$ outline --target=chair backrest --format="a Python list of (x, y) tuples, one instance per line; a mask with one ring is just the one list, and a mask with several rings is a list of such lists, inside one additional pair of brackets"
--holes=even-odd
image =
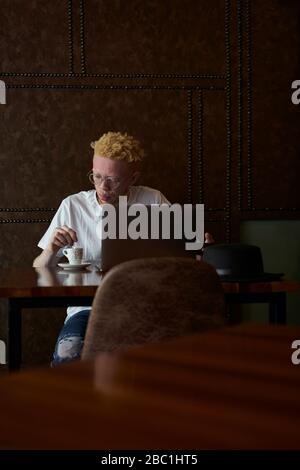
[(133, 346), (149, 343), (219, 327), (225, 325), (225, 306), (223, 290), (218, 276), (213, 268), (205, 262), (187, 258), (176, 258), (163, 257), (133, 260), (125, 262), (115, 267), (107, 273), (96, 293), (93, 303), (88, 325), (82, 355), (85, 360), (97, 352), (121, 351)]

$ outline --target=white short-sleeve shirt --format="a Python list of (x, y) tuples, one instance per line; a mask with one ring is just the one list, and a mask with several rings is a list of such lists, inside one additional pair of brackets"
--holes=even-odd
[[(83, 256), (86, 261), (99, 262), (101, 255), (101, 240), (100, 235), (101, 231), (102, 209), (101, 205), (98, 203), (95, 190), (82, 191), (66, 198), (62, 201), (47, 230), (37, 245), (44, 250), (48, 244), (53, 233), (56, 228), (65, 225), (76, 231), (78, 244), (83, 247)], [(145, 205), (169, 203), (160, 191), (144, 186), (132, 186), (129, 191), (128, 198), (128, 204), (140, 203)], [(84, 309), (88, 309), (91, 307), (69, 307), (67, 310), (67, 319), (79, 311)], [(58, 257), (62, 256), (62, 249), (57, 252)]]

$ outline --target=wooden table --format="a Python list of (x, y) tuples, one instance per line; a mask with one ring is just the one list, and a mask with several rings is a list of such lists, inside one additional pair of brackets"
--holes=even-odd
[[(0, 269), (0, 298), (8, 298), (8, 365), (10, 370), (16, 370), (20, 368), (22, 351), (21, 337), (22, 319), (21, 313), (23, 308), (62, 307), (91, 305), (96, 291), (104, 275), (93, 268), (77, 272), (69, 272), (55, 269), (39, 268), (22, 268)], [(222, 283), (227, 303), (242, 302), (268, 302), (270, 307), (270, 323), (286, 323), (286, 292), (300, 291), (300, 283), (292, 281), (279, 281), (281, 282), (257, 283)]]
[(269, 307), (269, 322), (273, 324), (286, 324), (286, 297), (287, 293), (300, 292), (300, 282), (285, 280), (281, 281), (265, 282), (223, 282), (222, 284), (225, 295), (226, 301), (228, 304), (241, 303), (268, 303)]
[(93, 298), (103, 276), (100, 272), (93, 269), (81, 271), (66, 271), (58, 269), (38, 268), (20, 268), (16, 267), (11, 269), (0, 269), (0, 298), (8, 298), (8, 364), (9, 370), (16, 370), (20, 369), (22, 356), (22, 309), (29, 308), (43, 308), (77, 306), (91, 306)]
[(300, 339), (300, 329), (284, 326), (243, 324), (213, 332), (183, 337), (179, 339), (133, 349), (129, 352), (121, 354), (99, 354), (93, 362), (79, 362), (52, 369), (37, 370), (12, 374), (0, 380), (1, 399), (0, 404), (0, 449), (195, 449), (300, 449), (299, 429), (300, 425), (300, 367), (291, 363), (291, 343), (296, 339)]

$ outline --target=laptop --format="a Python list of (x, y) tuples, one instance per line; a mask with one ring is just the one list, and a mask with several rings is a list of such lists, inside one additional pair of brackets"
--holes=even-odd
[[(200, 252), (202, 247), (197, 250), (187, 250), (187, 242), (191, 242), (197, 238), (195, 236), (193, 239), (185, 237), (183, 211), (184, 206), (179, 206), (176, 216), (171, 211), (169, 220), (167, 233), (162, 222), (162, 214), (155, 212), (154, 206), (159, 207), (158, 205), (153, 205), (143, 206), (143, 217), (128, 214), (125, 221), (120, 222), (120, 211), (125, 209), (116, 208), (115, 231), (112, 233), (107, 230), (108, 236), (101, 240), (101, 260), (97, 267), (100, 271), (106, 272), (114, 266), (123, 262), (134, 259), (156, 257), (184, 257), (195, 258), (196, 254)], [(190, 228), (195, 230), (196, 224), (196, 213), (195, 206), (192, 206), (190, 214), (191, 218), (191, 224)], [(122, 222), (123, 226), (123, 237), (125, 228), (127, 238), (121, 238), (119, 229)], [(136, 232), (134, 236), (139, 238), (133, 239), (128, 234), (130, 230)], [(135, 204), (129, 207), (141, 208), (141, 204)], [(182, 216), (180, 219), (180, 208), (180, 207)], [(127, 211), (129, 206), (125, 206)]]

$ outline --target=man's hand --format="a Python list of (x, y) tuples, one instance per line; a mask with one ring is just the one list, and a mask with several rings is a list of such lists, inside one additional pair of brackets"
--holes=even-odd
[(46, 248), (49, 252), (56, 253), (59, 249), (64, 247), (68, 245), (72, 246), (76, 241), (77, 243), (77, 237), (76, 232), (72, 229), (64, 225), (63, 227), (59, 227), (54, 231), (52, 235), (49, 243)]
[(210, 233), (206, 232), (205, 235), (204, 244), (202, 249), (200, 253), (196, 255), (196, 260), (201, 261), (202, 259), (203, 251), (207, 245), (214, 244), (215, 242), (214, 238), (213, 237)]
[(205, 235), (205, 241), (204, 239), (205, 244), (214, 244), (215, 242), (215, 241), (213, 237), (210, 233), (206, 232)]
[(56, 266), (58, 259), (56, 255), (60, 248), (62, 248), (68, 245), (72, 246), (77, 240), (77, 236), (75, 231), (66, 226), (56, 228), (52, 235), (49, 243), (39, 256), (33, 261), (33, 267), (38, 268)]

